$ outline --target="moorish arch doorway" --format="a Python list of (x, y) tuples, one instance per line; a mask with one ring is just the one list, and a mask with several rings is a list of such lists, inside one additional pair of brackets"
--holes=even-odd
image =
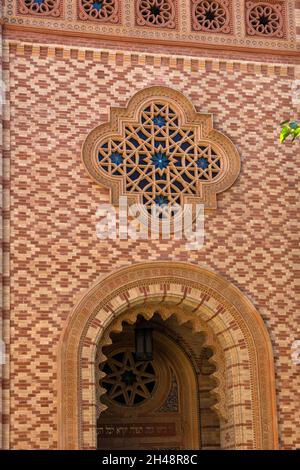
[[(179, 400), (180, 416), (169, 415), (171, 425), (163, 431), (168, 439), (162, 443), (165, 448), (196, 448), (215, 447), (223, 449), (273, 449), (278, 447), (273, 355), (270, 340), (262, 318), (245, 296), (224, 278), (208, 270), (192, 264), (172, 262), (151, 262), (132, 265), (105, 276), (82, 298), (70, 316), (62, 335), (58, 356), (59, 366), (58, 370), (59, 398), (60, 407), (58, 417), (60, 449), (92, 449), (105, 446), (104, 439), (110, 439), (104, 426), (115, 421), (115, 427), (111, 426), (110, 433), (125, 432), (126, 447), (130, 446), (128, 433), (140, 431), (139, 423), (145, 418), (148, 409), (151, 423), (159, 424), (158, 414), (160, 407), (166, 406), (173, 379), (177, 380), (178, 396), (182, 393), (181, 384), (182, 378), (178, 368), (187, 370), (193, 396), (188, 402), (188, 409), (183, 409)], [(155, 353), (157, 357), (167, 351), (177, 334), (176, 352), (170, 353), (166, 361), (168, 372), (158, 369), (156, 364), (152, 363), (153, 371), (148, 368), (149, 379), (161, 375), (160, 382), (166, 384), (159, 392), (157, 380), (144, 391), (145, 401), (137, 406), (145, 407), (141, 416), (136, 412), (132, 417), (132, 429), (120, 431), (121, 421), (126, 415), (124, 403), (112, 403), (115, 397), (108, 397), (111, 389), (104, 379), (110, 375), (109, 369), (103, 369), (116, 354), (124, 354), (133, 347), (130, 329), (134, 327), (140, 317), (147, 321), (156, 323)], [(158, 431), (145, 420), (144, 425), (148, 427), (138, 445), (142, 448), (156, 448)], [(178, 440), (178, 431), (184, 424), (188, 423), (191, 439), (191, 445)], [(171, 359), (174, 355), (186, 362), (184, 368), (171, 363)], [(208, 377), (209, 386), (201, 388), (205, 382), (201, 376), (201, 367)], [(124, 448), (125, 442), (115, 441), (109, 445)], [(187, 347), (189, 334), (194, 346), (192, 351)], [(195, 420), (191, 420), (190, 413), (198, 407)], [(124, 363), (132, 357), (116, 356)], [(138, 380), (130, 374), (126, 381)], [(132, 366), (131, 371), (137, 376), (136, 370)], [(124, 406), (121, 414), (115, 412)]]
[[(214, 394), (218, 379), (214, 375), (216, 369), (213, 350), (207, 347), (203, 332), (195, 332), (191, 323), (180, 325), (175, 314), (166, 317), (166, 310), (157, 305), (148, 306), (146, 313), (147, 317), (151, 310), (156, 313), (147, 322), (139, 316), (134, 325), (127, 322), (126, 317), (130, 320), (132, 312), (125, 313), (121, 332), (111, 334), (111, 345), (98, 348), (96, 359), (96, 396), (107, 408), (97, 418), (97, 448), (102, 449), (118, 450), (129, 449), (139, 450), (164, 449), (180, 450), (185, 449), (218, 449), (220, 445), (220, 421), (214, 407), (218, 400)], [(138, 341), (143, 334), (148, 347), (146, 354), (141, 353)]]

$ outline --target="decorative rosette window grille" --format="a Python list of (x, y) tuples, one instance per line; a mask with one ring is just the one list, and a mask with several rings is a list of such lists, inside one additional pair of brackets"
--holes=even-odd
[(60, 15), (61, 0), (21, 0), (19, 3), (19, 9), (21, 14), (32, 14), (48, 16), (54, 16), (56, 17)]
[(119, 22), (120, 17), (119, 12), (119, 0), (79, 0), (79, 18), (82, 20), (95, 20), (100, 22), (104, 22), (115, 23)]
[(192, 17), (193, 29), (197, 31), (221, 33), (230, 33), (230, 23), (229, 0), (192, 0)]
[(157, 379), (154, 367), (152, 361), (137, 361), (134, 352), (127, 348), (121, 350), (117, 353), (109, 355), (107, 361), (99, 366), (101, 371), (106, 374), (99, 382), (100, 386), (104, 388), (109, 399), (118, 405), (130, 407), (139, 405), (151, 398), (157, 385)]
[(176, 11), (175, 0), (136, 0), (137, 24), (143, 26), (147, 26), (167, 28), (175, 28), (175, 21)]
[(265, 36), (279, 38), (283, 38), (284, 34), (284, 23), (283, 14), (285, 6), (281, 1), (281, 3), (253, 1), (246, 2), (246, 11), (247, 33), (252, 36), (258, 35), (259, 36)]
[(175, 204), (183, 207), (185, 203), (203, 203), (206, 208), (216, 208), (216, 195), (231, 186), (237, 177), (240, 169), (240, 159), (237, 151), (232, 142), (224, 135), (213, 129), (212, 116), (196, 112), (190, 101), (177, 91), (164, 87), (151, 87), (138, 92), (130, 101), (127, 108), (112, 108), (110, 122), (97, 126), (87, 137), (83, 147), (83, 162), (90, 176), (98, 183), (110, 188), (112, 203), (117, 204), (120, 195), (127, 195), (129, 204), (140, 203), (150, 215), (153, 205), (163, 211)]

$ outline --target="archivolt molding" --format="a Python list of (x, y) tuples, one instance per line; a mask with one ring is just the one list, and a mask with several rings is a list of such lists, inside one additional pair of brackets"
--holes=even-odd
[[(164, 321), (174, 315), (179, 325), (182, 325), (190, 322), (192, 326), (194, 334), (200, 333), (204, 333), (204, 342), (200, 348), (208, 347), (213, 351), (213, 355), (208, 361), (216, 366), (216, 371), (210, 376), (215, 380), (216, 386), (210, 393), (217, 398), (217, 403), (212, 407), (221, 419), (227, 420), (226, 393), (225, 366), (224, 357), (222, 350), (217, 340), (208, 324), (203, 321), (192, 313), (186, 311), (182, 308), (174, 306), (147, 303), (147, 304), (129, 309), (114, 320), (107, 329), (106, 334), (97, 349), (97, 354), (96, 363), (104, 362), (107, 358), (103, 352), (103, 348), (112, 344), (111, 333), (120, 333), (123, 329), (123, 322), (133, 325), (136, 321), (138, 315), (142, 315), (145, 319), (150, 320), (157, 312)], [(97, 417), (107, 408), (101, 401), (101, 396), (107, 392), (104, 388), (99, 388), (99, 395), (97, 398)], [(97, 383), (106, 375), (96, 368), (96, 383)]]
[(130, 203), (142, 203), (149, 212), (154, 203), (158, 206), (196, 202), (203, 203), (206, 208), (215, 208), (217, 204), (216, 195), (228, 189), (235, 182), (240, 170), (240, 157), (235, 147), (229, 138), (213, 128), (212, 115), (196, 112), (193, 105), (186, 97), (176, 90), (161, 86), (155, 86), (141, 90), (132, 97), (126, 108), (111, 108), (110, 122), (97, 126), (87, 137), (83, 145), (82, 156), (84, 165), (88, 173), (95, 182), (110, 188), (112, 204), (117, 204), (121, 195), (126, 195)]
[[(102, 278), (82, 299), (74, 310), (68, 321), (62, 337), (58, 355), (59, 365), (59, 424), (60, 446), (65, 449), (80, 448), (96, 448), (96, 425), (95, 360), (98, 343), (109, 344), (110, 326), (126, 312), (134, 307), (138, 310), (150, 303), (163, 307), (167, 305), (173, 310), (182, 309), (182, 321), (185, 321), (185, 311), (198, 318), (208, 326), (218, 340), (225, 363), (227, 419), (222, 426), (223, 437), (222, 442), (229, 448), (241, 449), (245, 448), (266, 449), (277, 448), (277, 429), (273, 357), (269, 337), (260, 315), (242, 293), (223, 278), (205, 269), (191, 264), (171, 262), (150, 262), (130, 266), (119, 270)], [(120, 322), (113, 327), (115, 331), (121, 331), (122, 326)]]

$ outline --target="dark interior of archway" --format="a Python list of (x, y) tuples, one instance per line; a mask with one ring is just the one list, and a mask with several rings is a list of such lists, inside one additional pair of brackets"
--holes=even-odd
[[(107, 391), (101, 397), (101, 402), (107, 406), (106, 411), (102, 412), (97, 423), (98, 448), (107, 450), (114, 449), (184, 449), (183, 445), (180, 441), (181, 436), (174, 435), (174, 422), (177, 430), (180, 425), (180, 397), (186, 397), (184, 388), (180, 390), (178, 376), (168, 363), (167, 368), (171, 370), (167, 381), (163, 373), (159, 374), (157, 369), (161, 365), (155, 361), (137, 361), (135, 357), (135, 326), (124, 322), (122, 333), (111, 333), (112, 345), (102, 348), (107, 360), (97, 365), (106, 375), (100, 381), (101, 387)], [(212, 350), (204, 345), (204, 334), (194, 332), (190, 322), (180, 326), (174, 314), (164, 321), (157, 312), (148, 323), (149, 327), (172, 339), (184, 352), (188, 358), (198, 380), (198, 389), (194, 390), (198, 398), (198, 420), (200, 440), (199, 449), (220, 449), (220, 424), (219, 419), (212, 407), (216, 402), (216, 398), (211, 393), (216, 384), (212, 375), (216, 368), (209, 360), (213, 354)], [(159, 435), (159, 426), (151, 426), (155, 423), (169, 423), (169, 428), (160, 427), (163, 435)], [(154, 352), (156, 347), (154, 338), (153, 343)], [(163, 397), (160, 401), (158, 396)]]

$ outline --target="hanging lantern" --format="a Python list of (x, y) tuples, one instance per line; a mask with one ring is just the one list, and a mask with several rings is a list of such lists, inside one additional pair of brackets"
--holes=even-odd
[(137, 320), (135, 328), (135, 352), (136, 360), (141, 361), (153, 361), (153, 341), (152, 334), (153, 328), (143, 319)]

